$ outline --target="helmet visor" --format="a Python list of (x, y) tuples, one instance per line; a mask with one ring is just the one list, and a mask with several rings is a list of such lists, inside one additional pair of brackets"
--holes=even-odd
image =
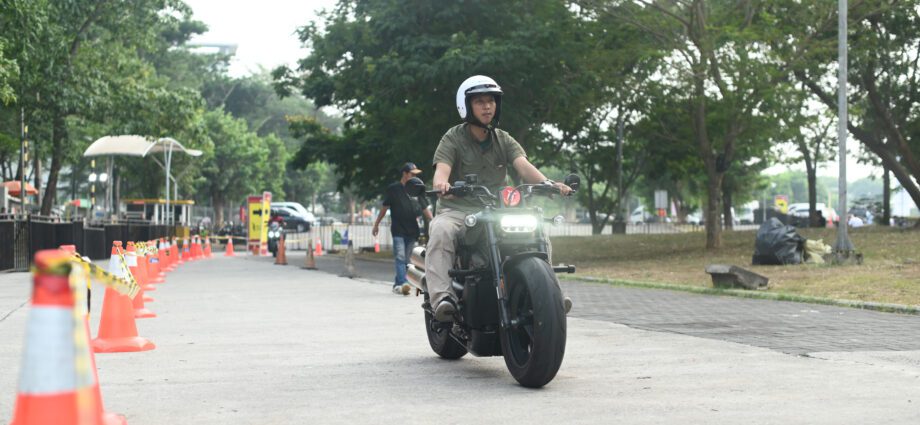
[(464, 92), (466, 96), (477, 94), (486, 94), (484, 93), (492, 94), (496, 94), (501, 95), (502, 91), (498, 85), (494, 84), (482, 84), (480, 85), (472, 86)]

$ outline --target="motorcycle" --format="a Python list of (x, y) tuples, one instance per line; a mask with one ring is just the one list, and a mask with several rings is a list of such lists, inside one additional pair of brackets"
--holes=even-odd
[(279, 240), (281, 239), (283, 231), (282, 225), (277, 221), (272, 221), (269, 223), (267, 239), (268, 250), (272, 253), (273, 257), (277, 256)]
[[(446, 194), (478, 200), (483, 210), (466, 216), (456, 252), (455, 267), (448, 272), (459, 303), (452, 322), (440, 322), (436, 320), (427, 289), (425, 275), (425, 247), (418, 247), (412, 252), (407, 274), (409, 282), (424, 296), (423, 308), (426, 332), (432, 350), (443, 359), (458, 359), (469, 353), (475, 356), (503, 356), (509, 372), (523, 386), (536, 388), (544, 386), (554, 378), (562, 363), (566, 341), (566, 318), (562, 295), (556, 273), (574, 273), (576, 267), (569, 265), (551, 266), (548, 254), (549, 246), (542, 227), (545, 220), (557, 225), (564, 221), (562, 216), (544, 220), (541, 208), (530, 205), (533, 197), (559, 194), (558, 188), (551, 184), (528, 184), (505, 188), (498, 194), (491, 193), (488, 187), (477, 185), (477, 175), (468, 175), (456, 182)], [(409, 194), (427, 200), (424, 195), (435, 195), (437, 191), (426, 191), (420, 179), (407, 185)], [(578, 189), (579, 176), (569, 175), (564, 182), (573, 189)]]

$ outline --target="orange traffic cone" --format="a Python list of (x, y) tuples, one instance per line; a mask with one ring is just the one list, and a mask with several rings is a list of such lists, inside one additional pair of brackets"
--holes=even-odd
[[(92, 341), (93, 352), (122, 352), (145, 351), (154, 349), (155, 345), (150, 341), (138, 336), (133, 310), (132, 300), (110, 288), (106, 288), (105, 296), (97, 338)], [(124, 270), (120, 253), (120, 242), (116, 241), (110, 260), (109, 272), (119, 277), (124, 277), (128, 271)]]
[[(70, 268), (68, 260), (73, 254), (64, 250), (43, 250), (35, 254), (36, 273), (34, 279), (32, 306), (26, 333), (25, 356), (22, 366), (16, 404), (12, 421), (14, 425), (72, 424), (91, 424), (95, 425), (125, 423), (123, 418), (115, 415), (104, 415), (94, 361), (87, 343), (89, 333), (85, 309), (75, 314), (74, 309), (83, 307), (82, 287), (77, 288), (76, 297), (70, 286)], [(84, 320), (77, 320), (82, 315)]]
[(144, 292), (149, 285), (146, 282), (146, 277), (142, 270), (136, 254), (136, 249), (134, 243), (129, 241), (127, 245), (127, 252), (125, 256), (126, 262), (130, 272), (134, 277), (138, 284), (141, 288), (137, 295), (133, 298), (132, 303), (134, 311), (134, 318), (151, 318), (156, 317), (156, 314), (145, 308)]
[(276, 258), (275, 265), (287, 265), (285, 250), (285, 238), (283, 233), (278, 241), (278, 245)]
[(177, 240), (176, 246), (177, 254), (176, 260), (177, 258), (177, 265), (181, 265), (188, 261), (187, 248), (188, 245), (187, 240), (183, 240), (183, 245), (180, 247)]
[(167, 270), (168, 264), (166, 254), (166, 249), (165, 244), (162, 239), (157, 240), (158, 245), (157, 246), (158, 248), (156, 258), (157, 256), (157, 268), (159, 272), (161, 278), (165, 279), (165, 274)]
[(204, 252), (205, 258), (212, 258), (212, 249), (210, 240), (210, 236), (205, 238), (205, 243)]
[(323, 251), (321, 239), (317, 239), (315, 248), (315, 252), (314, 255), (317, 256), (321, 256), (323, 255)]
[(233, 241), (232, 237), (228, 237), (224, 256), (228, 257), (232, 257), (235, 256), (234, 250)]
[(312, 242), (312, 239), (309, 239), (304, 265), (302, 268), (310, 270), (316, 270), (316, 266), (315, 262), (314, 253)]
[[(164, 281), (162, 272), (160, 271), (158, 255), (153, 254), (153, 253), (149, 251), (146, 255), (147, 269), (147, 276), (150, 283), (156, 284), (163, 283)], [(148, 246), (153, 246), (155, 242), (148, 242)]]

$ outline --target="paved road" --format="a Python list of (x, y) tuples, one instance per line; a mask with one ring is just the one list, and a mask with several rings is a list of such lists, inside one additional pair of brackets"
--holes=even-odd
[[(803, 354), (820, 352), (897, 351), (920, 350), (920, 316), (889, 313), (821, 305), (704, 295), (676, 291), (623, 287), (573, 281), (562, 281), (563, 289), (575, 302), (570, 316), (623, 324), (634, 328), (683, 334), (767, 348), (791, 354)], [(360, 261), (357, 266), (360, 275), (367, 279), (389, 281), (393, 279), (392, 263), (376, 261)], [(340, 275), (345, 269), (340, 257), (322, 256), (317, 264), (321, 268)], [(291, 262), (302, 265), (304, 253), (297, 253)]]
[[(106, 408), (127, 415), (130, 424), (268, 424), (489, 423), (521, 421), (532, 423), (713, 423), (736, 424), (804, 423), (813, 424), (920, 423), (920, 352), (823, 353), (819, 358), (791, 355), (759, 347), (666, 332), (652, 332), (602, 320), (569, 319), (566, 356), (558, 377), (543, 390), (529, 390), (516, 385), (499, 358), (467, 358), (457, 361), (441, 361), (431, 353), (424, 336), (418, 298), (393, 296), (385, 283), (340, 278), (333, 274), (271, 265), (266, 259), (222, 258), (184, 265), (151, 295), (157, 299), (148, 306), (160, 317), (137, 321), (141, 335), (158, 344), (156, 351), (96, 355)], [(28, 274), (0, 274), (0, 341), (0, 421), (10, 419), (27, 316)], [(94, 311), (99, 311), (100, 296), (95, 296)], [(93, 315), (92, 328), (97, 329), (98, 315)]]

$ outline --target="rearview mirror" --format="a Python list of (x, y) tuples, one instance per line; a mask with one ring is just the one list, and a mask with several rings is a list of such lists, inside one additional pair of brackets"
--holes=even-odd
[(407, 181), (405, 186), (408, 196), (416, 197), (424, 194), (425, 190), (425, 185), (423, 181), (417, 177), (412, 177)]
[(564, 184), (568, 186), (573, 190), (578, 190), (578, 189), (580, 185), (580, 178), (578, 175), (574, 174), (570, 174), (566, 176), (564, 180)]

